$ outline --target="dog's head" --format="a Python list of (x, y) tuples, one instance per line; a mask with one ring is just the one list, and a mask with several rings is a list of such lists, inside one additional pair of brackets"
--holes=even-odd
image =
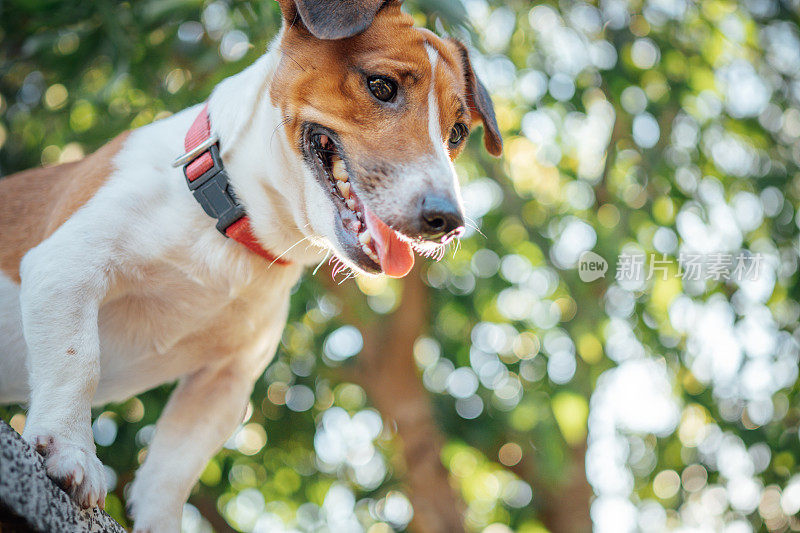
[(279, 0), (284, 18), (284, 31), (280, 45), (282, 56), (270, 90), (272, 103), (285, 118), (285, 133), (304, 169), (301, 189), (309, 223), (305, 231), (322, 237), (345, 263), (364, 272), (403, 276), (414, 266), (413, 248), (426, 253), (440, 248), (463, 231), (463, 208), (452, 161), (462, 150), (471, 128), (482, 122), (486, 149), (495, 156), (502, 152), (502, 143), (490, 98), (471, 67), (466, 48), (454, 39), (442, 39), (427, 30), (414, 27), (412, 17), (402, 12), (398, 1), (370, 0)]

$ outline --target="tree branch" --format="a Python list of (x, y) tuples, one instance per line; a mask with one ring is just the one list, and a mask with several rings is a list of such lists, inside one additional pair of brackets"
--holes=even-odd
[(107, 514), (100, 509), (82, 509), (53, 481), (47, 476), (43, 457), (38, 454), (11, 428), (0, 419), (0, 530), (48, 532), (57, 531), (126, 533), (124, 529)]

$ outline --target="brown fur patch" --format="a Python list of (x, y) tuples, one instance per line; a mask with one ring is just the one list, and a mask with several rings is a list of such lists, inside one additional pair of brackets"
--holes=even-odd
[[(272, 102), (281, 109), (288, 120), (285, 125), (288, 137), (296, 143), (295, 148), (299, 153), (303, 123), (309, 122), (317, 123), (336, 131), (352, 164), (373, 165), (382, 161), (388, 163), (411, 161), (429, 155), (432, 150), (428, 129), (428, 94), (431, 84), (431, 68), (425, 44), (430, 44), (440, 54), (435, 81), (443, 143), (456, 121), (471, 123), (471, 116), (459, 114), (466, 105), (466, 78), (455, 46), (428, 31), (415, 28), (413, 19), (401, 11), (399, 3), (389, 3), (381, 10), (367, 30), (351, 38), (339, 40), (319, 40), (301, 27), (291, 27), (286, 30), (281, 46), (283, 57), (271, 87)], [(371, 75), (389, 76), (398, 82), (398, 94), (394, 104), (385, 104), (376, 100), (367, 89), (366, 78)]]
[(79, 161), (55, 166), (28, 170), (0, 179), (0, 270), (16, 281), (20, 281), (19, 268), (20, 262), (25, 253), (48, 237), (76, 211), (87, 202), (106, 181), (114, 169), (112, 159), (122, 147), (128, 132), (118, 136), (95, 152)]

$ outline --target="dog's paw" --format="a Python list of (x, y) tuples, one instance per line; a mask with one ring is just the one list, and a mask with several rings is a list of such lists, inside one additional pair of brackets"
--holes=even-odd
[(52, 434), (37, 433), (35, 434), (25, 434), (25, 438), (45, 459), (47, 473), (53, 479), (83, 508), (97, 507), (104, 508), (106, 492), (106, 479), (103, 466), (93, 451), (68, 442)]
[[(130, 487), (127, 498), (126, 511), (128, 515), (134, 522), (133, 533), (173, 533), (181, 530), (182, 503), (177, 495), (173, 495), (170, 490), (163, 490), (164, 484), (147, 476), (145, 472), (140, 471)], [(163, 487), (159, 491), (154, 487)]]
[(173, 533), (181, 530), (181, 514), (180, 510), (169, 510), (158, 507), (145, 507), (141, 505), (127, 505), (128, 515), (134, 518), (134, 525), (132, 533)]
[(181, 522), (180, 517), (176, 517), (172, 514), (165, 514), (160, 516), (158, 515), (148, 516), (136, 519), (131, 533), (173, 533), (181, 531)]

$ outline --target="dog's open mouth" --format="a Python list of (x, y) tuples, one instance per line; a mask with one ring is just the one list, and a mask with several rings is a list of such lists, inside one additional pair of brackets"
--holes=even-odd
[(371, 212), (357, 195), (349, 176), (345, 159), (332, 131), (320, 126), (308, 126), (306, 137), (306, 145), (307, 155), (316, 168), (318, 177), (324, 186), (328, 189), (337, 208), (337, 232), (341, 243), (350, 259), (365, 271), (376, 273), (382, 272), (391, 277), (404, 277), (414, 265), (414, 255), (408, 238), (392, 229)]

